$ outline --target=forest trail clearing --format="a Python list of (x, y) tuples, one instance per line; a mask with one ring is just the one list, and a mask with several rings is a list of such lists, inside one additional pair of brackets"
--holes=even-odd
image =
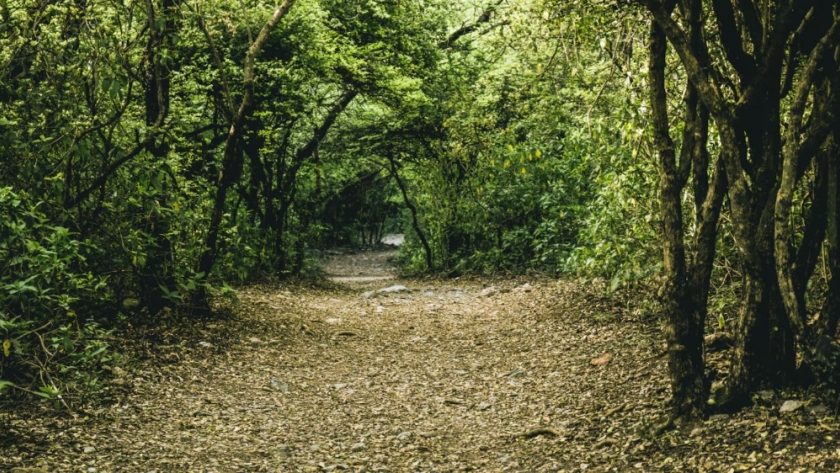
[[(668, 393), (659, 326), (618, 310), (575, 283), (544, 280), (419, 280), (361, 281), (349, 285), (293, 286), (252, 286), (242, 290), (234, 320), (214, 321), (198, 328), (195, 337), (155, 346), (158, 355), (116, 374), (116, 381), (126, 387), (111, 406), (79, 412), (78, 419), (13, 412), (3, 421), (1, 467), (45, 465), (49, 472), (228, 472), (387, 471), (391, 472), (728, 471), (838, 471), (837, 419), (803, 409), (780, 417), (777, 405), (754, 408), (656, 436), (649, 432), (664, 413)], [(389, 255), (361, 254), (381, 270)], [(369, 293), (392, 283), (405, 285), (404, 292)], [(342, 256), (325, 265), (358, 264), (360, 258)]]

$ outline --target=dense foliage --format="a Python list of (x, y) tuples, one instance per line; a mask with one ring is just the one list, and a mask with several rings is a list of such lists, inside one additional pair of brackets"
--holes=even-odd
[(663, 314), (669, 317), (672, 377), (678, 415), (704, 415), (709, 389), (701, 344), (711, 306), (719, 326), (736, 325), (736, 346), (729, 388), (719, 401), (739, 405), (756, 385), (792, 380), (797, 354), (818, 373), (831, 369), (824, 355), (836, 332), (840, 292), (837, 201), (838, 11), (828, 2), (639, 1), (635, 4), (545, 0), (469, 2), (383, 0), (233, 1), (148, 0), (144, 2), (8, 0), (0, 3), (0, 298), (0, 390), (13, 386), (51, 398), (95, 389), (98, 365), (109, 360), (105, 331), (123, 322), (153, 324), (170, 309), (203, 318), (215, 297), (233, 293), (229, 285), (262, 276), (289, 277), (315, 270), (317, 251), (336, 245), (374, 245), (386, 230), (407, 234), (399, 258), (406, 273), (530, 271), (606, 279), (609, 289), (662, 280)]

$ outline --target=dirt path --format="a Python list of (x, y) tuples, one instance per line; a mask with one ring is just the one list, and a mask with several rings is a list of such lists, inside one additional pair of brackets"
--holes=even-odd
[[(778, 401), (653, 437), (652, 433), (668, 396), (658, 327), (618, 312), (575, 284), (551, 281), (467, 281), (359, 280), (332, 288), (252, 287), (243, 291), (232, 332), (216, 322), (199, 328), (198, 337), (156, 346), (160, 356), (116, 375), (116, 382), (129, 388), (113, 405), (86, 412), (77, 419), (9, 413), (5, 435), (15, 438), (0, 456), (0, 467), (45, 465), (49, 472), (269, 472), (346, 471), (430, 472), (779, 471), (836, 471), (840, 470), (837, 419), (801, 409), (793, 415), (778, 416)], [(404, 291), (371, 294), (371, 290), (399, 283), (407, 287)], [(355, 259), (326, 265), (330, 268), (354, 266)], [(367, 254), (382, 268), (388, 256)], [(337, 277), (367, 277), (363, 275), (338, 273)]]

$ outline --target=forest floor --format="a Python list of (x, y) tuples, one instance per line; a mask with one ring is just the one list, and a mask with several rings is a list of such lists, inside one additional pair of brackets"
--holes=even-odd
[[(819, 402), (802, 393), (761, 392), (755, 405), (733, 415), (716, 415), (707, 421), (664, 430), (656, 428), (667, 411), (666, 365), (659, 322), (602, 296), (595, 287), (544, 279), (396, 279), (388, 262), (394, 252), (333, 255), (323, 264), (332, 282), (246, 286), (226, 318), (145, 333), (121, 367), (111, 367), (110, 402), (75, 408), (73, 414), (36, 405), (0, 413), (0, 471), (91, 472), (458, 472), (554, 472), (695, 471), (840, 472), (840, 424)], [(779, 413), (783, 400), (803, 401), (792, 413)], [(404, 287), (375, 293), (396, 284)]]

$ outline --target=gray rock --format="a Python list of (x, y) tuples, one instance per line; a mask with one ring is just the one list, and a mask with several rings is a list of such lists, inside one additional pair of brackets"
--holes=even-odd
[(96, 448), (92, 446), (87, 446), (83, 448), (84, 453), (92, 453), (96, 451)]
[(288, 383), (280, 381), (276, 378), (272, 378), (269, 383), (271, 388), (277, 391), (282, 393), (286, 393), (290, 392), (290, 388)]
[(201, 341), (197, 343), (199, 346), (207, 348), (212, 347), (212, 345), (210, 342), (202, 341)]
[(394, 285), (388, 287), (379, 289), (374, 291), (370, 291), (364, 292), (361, 296), (362, 298), (369, 299), (384, 294), (390, 294), (395, 293), (408, 292), (409, 290), (406, 286), (402, 285)]
[(396, 293), (409, 291), (407, 287), (403, 285), (393, 285), (388, 287), (377, 290), (376, 292), (381, 294), (384, 293)]
[(364, 442), (360, 442), (355, 444), (350, 447), (351, 452), (360, 452), (366, 449), (367, 447), (365, 443)]
[(775, 397), (775, 392), (772, 390), (763, 390), (756, 392), (756, 396), (757, 395), (759, 400), (765, 403), (769, 403), (773, 401)]
[(517, 291), (524, 292), (530, 292), (532, 291), (532, 287), (529, 282), (524, 284), (516, 288)]
[(409, 442), (414, 438), (414, 434), (410, 431), (406, 431), (397, 435), (396, 439), (401, 442)]
[(491, 297), (496, 294), (498, 293), (498, 288), (494, 286), (490, 286), (482, 290), (480, 294), (483, 297)]
[(824, 404), (819, 404), (814, 406), (810, 406), (806, 408), (806, 411), (816, 416), (822, 416), (827, 414), (829, 410)]
[(785, 400), (778, 412), (782, 413), (793, 412), (803, 407), (804, 403), (800, 401), (794, 400)]
[(512, 371), (506, 374), (505, 376), (511, 379), (520, 379), (525, 377), (527, 373), (526, 371), (521, 368), (517, 368)]
[(485, 411), (489, 409), (490, 409), (491, 405), (490, 404), (485, 402), (481, 402), (475, 407), (480, 411)]

